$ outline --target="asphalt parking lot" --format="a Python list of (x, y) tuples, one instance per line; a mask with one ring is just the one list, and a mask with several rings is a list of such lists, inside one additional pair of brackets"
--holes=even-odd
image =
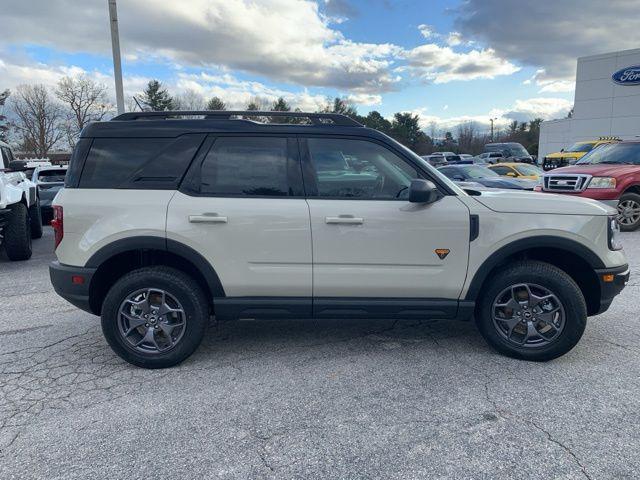
[(212, 326), (200, 350), (181, 366), (163, 371), (147, 371), (126, 364), (112, 353), (102, 336), (98, 319), (78, 310), (55, 295), (49, 283), (47, 265), (52, 258), (52, 233), (48, 227), (44, 238), (34, 243), (35, 253), (29, 262), (13, 263), (0, 258), (0, 478), (302, 478), (638, 478), (640, 474), (640, 252), (640, 232), (622, 236), (633, 272), (630, 284), (605, 315), (591, 319), (581, 343), (569, 354), (551, 363), (537, 364), (503, 358), (487, 347), (472, 324), (441, 321), (297, 321), (239, 322)]

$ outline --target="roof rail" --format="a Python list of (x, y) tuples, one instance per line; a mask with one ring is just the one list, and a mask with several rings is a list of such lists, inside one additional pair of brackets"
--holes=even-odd
[(171, 111), (130, 112), (124, 113), (112, 118), (112, 121), (153, 120), (160, 120), (173, 119), (179, 117), (186, 117), (201, 116), (206, 119), (232, 120), (236, 118), (241, 119), (260, 117), (307, 118), (313, 125), (332, 126), (342, 126), (363, 127), (363, 125), (347, 116), (341, 114), (331, 113), (315, 113), (272, 111), (213, 111), (209, 110), (197, 111), (169, 110)]

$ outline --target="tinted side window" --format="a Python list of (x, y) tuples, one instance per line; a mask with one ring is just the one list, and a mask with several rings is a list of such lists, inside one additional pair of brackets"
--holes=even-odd
[(215, 142), (202, 163), (200, 175), (200, 193), (205, 194), (223, 196), (289, 196), (294, 194), (290, 186), (290, 171), (300, 170), (296, 159), (291, 158), (288, 152), (287, 138), (265, 137), (219, 137)]
[(1, 147), (1, 151), (3, 160), (3, 164), (2, 168), (8, 168), (10, 162), (14, 160), (13, 154), (12, 154), (11, 150), (7, 147)]
[[(95, 138), (87, 155), (79, 184), (79, 188), (121, 188), (144, 189), (175, 189), (205, 136), (203, 135), (185, 135), (175, 138)], [(73, 170), (73, 157), (71, 170)]]
[(419, 177), (418, 171), (400, 157), (383, 146), (365, 140), (322, 138), (308, 138), (309, 152), (317, 178), (318, 195), (321, 197), (336, 198), (383, 199), (408, 199), (408, 188), (412, 180)]

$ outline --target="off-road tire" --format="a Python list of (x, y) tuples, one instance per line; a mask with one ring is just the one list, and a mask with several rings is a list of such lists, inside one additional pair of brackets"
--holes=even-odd
[(9, 259), (13, 261), (19, 261), (28, 260), (32, 255), (31, 225), (27, 207), (22, 203), (17, 203), (10, 207), (11, 211), (8, 221), (3, 233), (3, 241), (6, 254)]
[[(480, 301), (476, 311), (476, 323), (482, 335), (491, 346), (504, 355), (520, 359), (534, 361), (546, 361), (554, 359), (567, 353), (576, 345), (584, 333), (587, 317), (587, 309), (584, 297), (579, 287), (567, 273), (550, 264), (537, 261), (519, 261), (493, 273), (481, 292)], [(493, 303), (501, 292), (513, 284), (526, 283), (537, 284), (550, 290), (558, 297), (564, 309), (565, 315), (565, 322), (563, 330), (552, 343), (538, 347), (518, 347), (499, 334), (492, 318)]]
[(38, 239), (42, 237), (43, 233), (43, 225), (42, 214), (40, 206), (40, 202), (38, 198), (36, 203), (29, 208), (29, 212), (31, 232), (31, 239)]
[[(102, 307), (101, 318), (102, 330), (107, 341), (116, 354), (126, 361), (137, 366), (151, 369), (166, 368), (179, 364), (191, 355), (197, 348), (203, 339), (209, 320), (209, 306), (205, 295), (202, 290), (192, 278), (178, 270), (162, 266), (140, 268), (129, 273), (120, 278), (111, 288), (107, 294)], [(142, 353), (133, 349), (125, 340), (120, 332), (118, 325), (121, 303), (133, 292), (146, 288), (162, 289), (174, 296), (183, 306), (186, 317), (186, 324), (184, 334), (177, 344), (166, 352)]]

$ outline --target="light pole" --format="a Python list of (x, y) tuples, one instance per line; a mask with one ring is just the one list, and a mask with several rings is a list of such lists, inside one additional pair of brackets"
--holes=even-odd
[(496, 118), (490, 118), (491, 130), (491, 140), (493, 143), (494, 139), (494, 121), (498, 119)]
[(116, 0), (108, 0), (112, 48), (114, 68), (115, 87), (116, 97), (117, 113), (120, 114), (124, 113), (124, 104), (123, 89), (121, 61), (118, 26), (117, 11)]

